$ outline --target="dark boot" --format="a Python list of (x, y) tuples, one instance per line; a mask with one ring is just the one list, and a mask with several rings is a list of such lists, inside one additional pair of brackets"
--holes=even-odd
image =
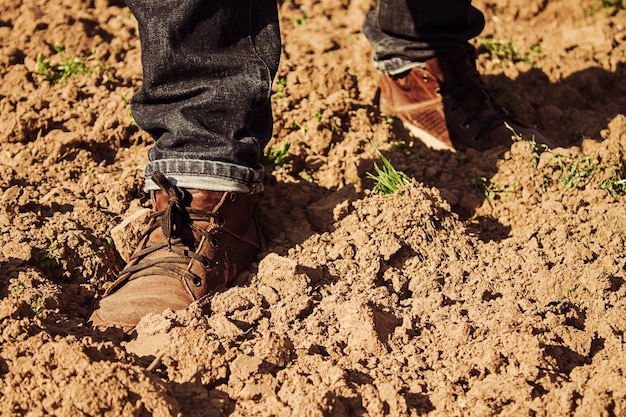
[(129, 333), (144, 315), (151, 313), (162, 313), (165, 309), (179, 310), (184, 309), (194, 302), (204, 304), (213, 293), (224, 288), (255, 259), (260, 251), (260, 236), (254, 220), (253, 196), (237, 193), (182, 189), (170, 184), (163, 174), (157, 172), (152, 178), (162, 189), (152, 193), (154, 211), (151, 215), (147, 229), (140, 238), (138, 247), (117, 280), (109, 287), (102, 298), (97, 300), (89, 321), (96, 328), (118, 327)]
[(380, 109), (382, 114), (400, 119), (412, 134), (433, 149), (462, 150), (469, 148), (481, 150), (497, 147), (511, 147), (513, 132), (504, 125), (509, 124), (517, 134), (524, 138), (554, 148), (554, 143), (539, 131), (521, 122), (505, 112), (494, 100), (487, 91), (475, 66), (474, 49), (469, 46), (459, 53), (433, 58), (425, 62), (425, 68), (415, 67), (407, 74), (401, 77), (393, 78), (382, 74), (380, 81)]

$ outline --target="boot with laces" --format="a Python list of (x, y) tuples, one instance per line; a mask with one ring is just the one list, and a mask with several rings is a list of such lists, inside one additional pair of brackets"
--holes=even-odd
[(182, 189), (170, 184), (162, 173), (157, 172), (152, 178), (161, 189), (152, 193), (154, 212), (150, 215), (147, 229), (140, 238), (138, 247), (117, 279), (106, 291), (102, 298), (96, 301), (89, 321), (92, 326), (103, 330), (112, 327), (120, 328), (129, 334), (143, 317), (150, 313), (161, 313), (167, 309), (183, 310), (196, 301), (201, 306), (206, 303), (211, 295), (224, 288), (255, 259), (260, 251), (260, 236), (254, 219), (252, 195), (227, 192), (215, 192), (203, 190)]
[(408, 130), (417, 138), (433, 149), (456, 151), (470, 148), (484, 150), (496, 147), (511, 147), (513, 133), (505, 124), (509, 124), (517, 134), (524, 138), (554, 148), (553, 141), (537, 130), (523, 123), (504, 111), (494, 100), (487, 91), (475, 66), (475, 49), (467, 45), (461, 52), (433, 58), (425, 62), (424, 67), (417, 67), (402, 76), (394, 78), (381, 74), (380, 83), (380, 109), (382, 114), (400, 119)]

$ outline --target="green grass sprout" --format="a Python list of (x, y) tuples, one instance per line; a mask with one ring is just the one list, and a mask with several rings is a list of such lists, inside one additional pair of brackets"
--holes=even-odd
[(413, 153), (413, 149), (414, 143), (413, 141), (401, 140), (397, 140), (395, 144), (395, 146), (401, 150), (404, 154), (404, 155), (409, 156)]
[(268, 148), (264, 155), (264, 159), (266, 163), (272, 165), (276, 168), (285, 166), (289, 161), (289, 153), (288, 153), (290, 146), (290, 142), (283, 142), (281, 146), (277, 148), (272, 147)]
[(622, 178), (616, 171), (613, 176), (609, 178), (602, 181), (600, 185), (600, 188), (605, 191), (614, 196), (622, 195), (626, 195), (626, 178)]
[(127, 114), (131, 121), (132, 126), (133, 125), (137, 125), (136, 124), (134, 117), (132, 113), (131, 104), (130, 106), (130, 101), (125, 93), (122, 96), (122, 100), (125, 106)]
[(42, 297), (37, 297), (37, 298), (31, 305), (31, 310), (32, 310), (34, 314), (38, 315), (43, 312), (45, 308), (44, 306)]
[(49, 267), (57, 267), (61, 266), (61, 262), (57, 255), (55, 255), (55, 250), (59, 248), (59, 243), (55, 241), (50, 244), (46, 249), (42, 259), (41, 260), (43, 264)]
[(367, 178), (374, 180), (375, 184), (373, 189), (382, 195), (391, 195), (397, 193), (405, 186), (410, 185), (411, 180), (407, 175), (402, 172), (395, 169), (389, 160), (385, 157), (374, 143), (375, 142), (370, 142), (374, 148), (378, 156), (382, 162), (382, 167), (380, 167), (374, 162), (374, 169), (377, 174), (367, 173)]
[(530, 145), (532, 153), (531, 156), (531, 165), (533, 168), (537, 168), (541, 154), (547, 151), (550, 151), (550, 149), (547, 145), (543, 144), (537, 143), (534, 137), (530, 138), (525, 138), (514, 130), (514, 129), (508, 122), (504, 122), (505, 127), (513, 133), (511, 139), (515, 142), (526, 142)]
[(466, 163), (467, 163), (468, 160), (467, 155), (466, 155), (462, 153), (458, 153), (455, 158), (458, 164), (462, 165)]
[(276, 80), (275, 87), (275, 92), (272, 96), (272, 99), (275, 99), (282, 98), (285, 93), (286, 87), (286, 79), (285, 77), (281, 77)]
[(293, 128), (294, 130), (298, 130), (300, 133), (304, 134), (308, 131), (308, 127), (306, 126), (304, 122), (294, 122), (293, 124)]
[(534, 45), (531, 49), (531, 51), (520, 53), (518, 49), (515, 38), (511, 38), (507, 41), (503, 41), (488, 37), (478, 36), (476, 40), (478, 44), (478, 53), (486, 53), (491, 57), (497, 59), (502, 65), (507, 64), (511, 65), (519, 62), (523, 62), (533, 66), (537, 66), (537, 62), (532, 59), (531, 56), (534, 52), (536, 54), (540, 52), (540, 45)]
[(548, 175), (544, 173), (542, 182), (539, 188), (540, 194), (545, 194), (548, 190), (549, 186), (555, 183), (563, 184), (563, 194), (586, 183), (586, 181), (603, 173), (612, 167), (614, 172), (610, 178), (603, 179), (600, 183), (599, 188), (614, 196), (626, 194), (626, 181), (614, 166), (601, 163), (600, 157), (597, 155), (590, 156), (586, 155), (575, 157), (558, 153), (554, 153), (547, 145), (537, 143), (534, 138), (530, 139), (526, 139), (516, 132), (509, 124), (505, 122), (505, 126), (512, 132), (512, 141), (525, 141), (531, 146), (531, 167), (538, 168), (540, 157), (543, 153), (548, 152), (551, 154), (544, 165), (543, 170), (550, 169), (555, 175)]
[(491, 183), (487, 178), (483, 177), (475, 177), (470, 180), (470, 184), (474, 187), (478, 188), (485, 196), (491, 200), (495, 200), (499, 198), (501, 194), (505, 194), (514, 190), (517, 185), (515, 182), (508, 184), (500, 185)]
[(614, 15), (621, 10), (625, 10), (626, 8), (626, 3), (622, 0), (599, 0), (600, 3), (602, 8), (604, 9), (606, 13), (610, 15)]
[(37, 66), (37, 74), (47, 80), (55, 84), (63, 83), (65, 81), (70, 77), (82, 75), (86, 73), (91, 73), (91, 70), (86, 63), (75, 55), (68, 57), (67, 52), (63, 47), (58, 44), (55, 44), (54, 48), (61, 60), (53, 62), (49, 59), (44, 58), (42, 54), (38, 54), (36, 58)]
[(97, 50), (92, 50), (89, 56), (85, 58), (80, 58), (73, 54), (70, 58), (65, 48), (58, 44), (54, 44), (54, 48), (56, 52), (56, 56), (52, 58), (46, 58), (41, 54), (36, 55), (36, 61), (37, 67), (34, 73), (41, 79), (46, 80), (54, 84), (61, 84), (71, 77), (75, 77), (87, 74), (97, 76), (100, 83), (112, 90), (116, 81), (114, 73), (112, 69), (96, 58)]
[(297, 27), (305, 25), (308, 21), (309, 17), (304, 11), (301, 16), (297, 18), (294, 19), (294, 26)]

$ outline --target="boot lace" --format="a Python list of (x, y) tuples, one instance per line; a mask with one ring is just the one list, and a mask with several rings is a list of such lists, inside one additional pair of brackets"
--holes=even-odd
[[(131, 274), (128, 279), (134, 279), (145, 276), (158, 274), (178, 278), (182, 277), (190, 281), (197, 287), (203, 283), (201, 277), (179, 265), (188, 265), (191, 260), (195, 260), (208, 269), (216, 263), (194, 250), (205, 240), (217, 248), (216, 233), (220, 231), (224, 221), (220, 214), (212, 212), (207, 212), (188, 207), (183, 204), (184, 194), (183, 190), (171, 184), (162, 172), (156, 172), (150, 177), (168, 195), (168, 205), (164, 210), (156, 211), (150, 214), (151, 225), (140, 237), (139, 242), (145, 242), (145, 247), (133, 255), (126, 268), (121, 271), (121, 275)], [(167, 242), (158, 243), (150, 242), (148, 238), (159, 226), (162, 230)], [(200, 240), (186, 241), (185, 236), (196, 235), (195, 233), (189, 234), (189, 230), (196, 232), (201, 236)], [(148, 257), (154, 253), (166, 249), (172, 256)], [(210, 226), (205, 229), (196, 225), (196, 221), (208, 222)]]

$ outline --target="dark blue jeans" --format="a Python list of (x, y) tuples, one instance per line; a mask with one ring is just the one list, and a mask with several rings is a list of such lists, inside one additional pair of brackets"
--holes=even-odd
[[(217, 191), (257, 192), (262, 189), (263, 172), (259, 159), (272, 134), (272, 116), (270, 102), (271, 86), (278, 67), (281, 47), (276, 0), (127, 0), (127, 4), (138, 20), (142, 52), (143, 84), (132, 100), (132, 111), (137, 124), (155, 139), (155, 145), (149, 152), (149, 162), (145, 169), (147, 190), (158, 189), (149, 176), (155, 171), (162, 171), (176, 186)], [(404, 71), (435, 55), (453, 51), (482, 30), (484, 23), (482, 14), (472, 7), (469, 0), (378, 0), (375, 9), (368, 14), (363, 31), (372, 44), (375, 65), (380, 71), (393, 75)]]
[(471, 0), (378, 0), (374, 9), (367, 14), (362, 30), (371, 44), (374, 64), (379, 71), (388, 75), (398, 75), (435, 56), (456, 52), (472, 38), (478, 35), (484, 27), (484, 16), (480, 11), (471, 6)]

